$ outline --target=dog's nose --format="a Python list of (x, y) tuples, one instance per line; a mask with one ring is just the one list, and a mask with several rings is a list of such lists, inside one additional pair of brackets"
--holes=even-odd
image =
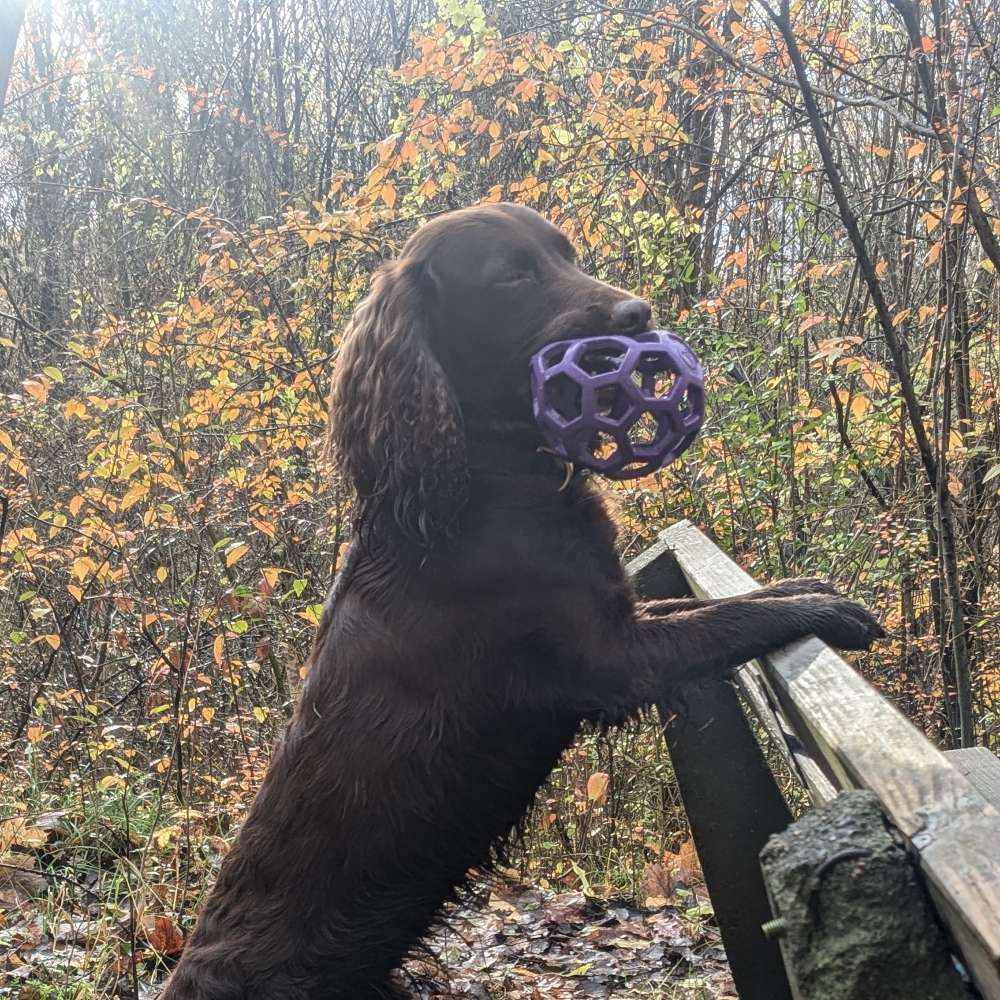
[(652, 314), (650, 305), (640, 298), (629, 298), (615, 304), (611, 311), (611, 321), (614, 332), (629, 335), (643, 332), (648, 328)]

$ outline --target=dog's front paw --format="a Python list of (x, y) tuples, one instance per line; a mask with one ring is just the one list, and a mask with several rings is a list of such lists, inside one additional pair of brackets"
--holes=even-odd
[(846, 650), (867, 650), (876, 641), (886, 637), (887, 633), (871, 612), (863, 606), (839, 596), (817, 596), (818, 605), (812, 621), (813, 631), (821, 640), (834, 647)]
[(839, 593), (833, 585), (827, 581), (819, 578), (807, 577), (785, 579), (769, 585), (756, 592), (754, 596), (779, 597), (792, 597), (812, 595), (822, 595), (839, 596)]

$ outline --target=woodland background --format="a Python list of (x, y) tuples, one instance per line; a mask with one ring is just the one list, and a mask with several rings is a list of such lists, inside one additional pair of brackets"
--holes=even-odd
[[(650, 297), (661, 321), (690, 339), (709, 366), (710, 410), (704, 434), (679, 464), (624, 488), (608, 486), (628, 558), (677, 517), (691, 517), (760, 579), (802, 574), (827, 576), (880, 611), (893, 636), (858, 664), (938, 745), (1000, 744), (998, 541), (1000, 330), (1000, 9), (989, 0), (830, 0), (769, 7), (760, 0), (656, 3), (579, 0), (173, 0), (39, 0), (28, 8), (0, 126), (0, 854), (10, 871), (43, 870), (49, 923), (90, 895), (101, 898), (94, 919), (120, 928), (85, 946), (90, 977), (147, 977), (178, 951), (199, 899), (245, 810), (292, 704), (320, 610), (352, 521), (350, 492), (318, 453), (327, 389), (346, 319), (379, 261), (391, 257), (420, 220), (457, 206), (503, 198), (529, 203), (564, 228), (580, 248), (583, 268)], [(605, 739), (585, 735), (553, 776), (519, 856), (524, 875), (595, 892), (649, 893), (650, 864), (672, 871), (684, 860), (684, 823), (657, 728), (649, 724)]]

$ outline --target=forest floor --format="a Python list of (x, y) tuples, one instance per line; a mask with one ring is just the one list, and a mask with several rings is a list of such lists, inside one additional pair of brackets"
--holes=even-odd
[[(412, 962), (408, 967), (421, 1000), (575, 1000), (589, 998), (657, 998), (661, 1000), (737, 1000), (717, 928), (710, 918), (689, 916), (691, 909), (667, 905), (654, 909), (638, 909), (621, 901), (601, 902), (577, 892), (557, 894), (527, 885), (508, 884), (494, 887), (488, 895), (453, 912), (448, 927), (437, 932), (430, 943), (437, 957), (429, 962)], [(450, 992), (441, 992), (440, 984), (447, 983)]]
[[(659, 998), (663, 1000), (736, 1000), (718, 933), (705, 906), (704, 889), (688, 898), (684, 906), (667, 905), (643, 910), (619, 901), (597, 901), (577, 892), (557, 893), (523, 884), (503, 883), (479, 891), (449, 913), (447, 923), (432, 936), (428, 958), (409, 962), (406, 969), (411, 992), (421, 1000), (573, 1000), (577, 998)], [(0, 897), (0, 997), (16, 1000), (87, 1000), (155, 997), (159, 984), (132, 972), (128, 955), (135, 933), (124, 920), (116, 923), (83, 908), (76, 916), (63, 905), (57, 922), (43, 897), (31, 898), (31, 889), (45, 888), (39, 877), (12, 879), (8, 869)], [(115, 972), (106, 960), (109, 946), (121, 956)]]

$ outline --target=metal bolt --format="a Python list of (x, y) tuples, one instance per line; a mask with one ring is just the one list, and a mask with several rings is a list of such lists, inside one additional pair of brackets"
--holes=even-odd
[(765, 922), (761, 926), (762, 932), (766, 938), (771, 939), (779, 938), (785, 935), (788, 929), (788, 923), (785, 917), (778, 917)]

